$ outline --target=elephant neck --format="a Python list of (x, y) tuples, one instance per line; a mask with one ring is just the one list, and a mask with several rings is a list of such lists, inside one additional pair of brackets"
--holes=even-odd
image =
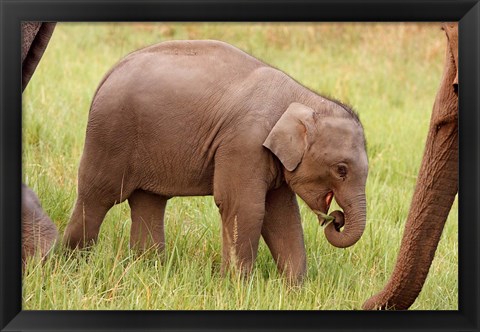
[(281, 187), (282, 185), (286, 184), (285, 173), (284, 167), (278, 159), (274, 160), (275, 169), (273, 185), (273, 189), (277, 189)]

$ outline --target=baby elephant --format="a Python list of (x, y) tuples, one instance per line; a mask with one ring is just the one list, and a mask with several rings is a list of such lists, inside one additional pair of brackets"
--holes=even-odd
[(22, 261), (24, 265), (28, 257), (33, 256), (38, 253), (42, 257), (46, 256), (48, 252), (54, 244), (58, 236), (57, 229), (55, 225), (43, 210), (35, 193), (29, 188), (26, 185), (22, 184)]
[(344, 212), (336, 211), (332, 214), (336, 219), (325, 228), (326, 239), (336, 247), (348, 247), (358, 241), (364, 230), (366, 219), (365, 185), (368, 171), (368, 166), (363, 128), (356, 114), (347, 106), (318, 95), (304, 87), (287, 75), (230, 45), (220, 41), (168, 41), (134, 52), (118, 63), (105, 77), (98, 87), (90, 109), (84, 149), (79, 170), (78, 195), (71, 219), (64, 235), (64, 242), (71, 248), (82, 247), (96, 240), (104, 216), (113, 205), (128, 199), (132, 221), (130, 245), (142, 250), (154, 244), (161, 251), (164, 247), (164, 214), (167, 200), (174, 196), (213, 195), (221, 215), (223, 240), (222, 271), (231, 263), (245, 272), (250, 271), (256, 256), (260, 235), (264, 238), (280, 270), (294, 280), (302, 279), (306, 268), (305, 248), (299, 210), (295, 194), (299, 195), (324, 223), (333, 196)]

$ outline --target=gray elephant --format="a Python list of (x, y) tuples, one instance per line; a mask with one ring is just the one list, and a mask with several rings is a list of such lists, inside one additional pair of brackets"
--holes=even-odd
[(22, 27), (22, 47), (21, 51), (22, 69), (22, 92), (26, 88), (31, 78), (47, 47), (56, 25), (56, 22), (22, 22), (21, 29)]
[(43, 210), (35, 193), (29, 188), (26, 185), (22, 184), (22, 260), (24, 267), (26, 262), (27, 258), (39, 254), (41, 258), (46, 256), (55, 243), (58, 233), (55, 225)]
[(300, 280), (305, 273), (306, 259), (302, 227), (295, 193), (299, 195), (323, 222), (333, 219), (326, 215), (333, 197), (345, 212), (333, 211), (334, 220), (324, 229), (327, 240), (336, 247), (349, 247), (360, 239), (366, 223), (366, 205), (365, 188), (368, 166), (363, 128), (356, 114), (344, 104), (318, 95), (303, 86), (284, 73), (226, 43), (215, 41), (170, 41), (151, 46), (128, 55), (111, 70), (100, 83), (90, 108), (85, 144), (78, 175), (78, 195), (71, 219), (64, 233), (64, 241), (70, 248), (83, 247), (95, 241), (105, 214), (113, 205), (128, 199), (132, 220), (130, 245), (141, 250), (153, 245), (162, 250), (164, 246), (164, 213), (168, 198), (176, 196), (213, 195), (222, 217), (222, 270), (232, 264), (246, 274), (250, 271), (256, 256), (260, 235), (264, 238), (280, 270), (293, 280)]
[[(26, 185), (22, 184), (22, 261), (24, 265), (29, 256), (33, 256), (39, 253), (42, 257), (45, 256), (54, 244), (57, 238), (57, 230), (55, 225), (43, 210), (35, 193), (30, 189)], [(56, 23), (36, 22), (22, 22), (22, 46), (21, 50), (22, 70), (22, 93), (28, 84), (47, 47), (55, 27)]]

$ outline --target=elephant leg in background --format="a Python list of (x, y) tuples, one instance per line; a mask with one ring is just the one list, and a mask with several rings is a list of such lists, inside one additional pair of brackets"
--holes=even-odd
[(290, 281), (297, 282), (302, 280), (304, 276), (306, 268), (306, 255), (300, 214), (298, 204), (294, 193), (290, 190), (285, 183), (278, 189), (268, 192), (266, 200), (266, 209), (264, 221), (262, 228), (262, 235), (276, 262), (279, 270), (287, 276)]
[(446, 60), (441, 85), (435, 100), (423, 158), (399, 253), (394, 271), (389, 281), (383, 290), (365, 302), (363, 308), (368, 310), (377, 309), (387, 309), (402, 310), (407, 309), (412, 305), (422, 289), (434, 256), (446, 220), (458, 190), (458, 98), (456, 86), (457, 68), (457, 48), (458, 32), (456, 23), (443, 24), (449, 41), (446, 53)]
[(143, 251), (153, 246), (157, 247), (159, 251), (163, 251), (165, 243), (164, 226), (164, 214), (168, 198), (141, 190), (135, 190), (128, 199), (131, 210), (131, 214), (132, 222), (130, 240), (130, 247), (138, 250)]
[(37, 66), (44, 53), (55, 28), (56, 24), (55, 22), (22, 22), (22, 91), (25, 89)]

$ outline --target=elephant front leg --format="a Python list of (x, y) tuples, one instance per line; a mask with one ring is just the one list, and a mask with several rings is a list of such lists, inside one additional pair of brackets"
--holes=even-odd
[(261, 233), (272, 254), (277, 264), (279, 270), (286, 275), (289, 280), (293, 282), (299, 282), (303, 279), (306, 268), (306, 257), (301, 219), (298, 204), (294, 193), (290, 190), (285, 183), (279, 189), (273, 190), (268, 193), (266, 199), (266, 211)]
[[(215, 202), (219, 208), (222, 220), (222, 274), (226, 272), (230, 266), (237, 268), (243, 274), (248, 274), (251, 270), (256, 257), (265, 211), (265, 198), (267, 190), (265, 182), (260, 180), (256, 180), (258, 175), (254, 171), (242, 170), (238, 170), (238, 166), (230, 166), (223, 165), (222, 169), (215, 171), (214, 194)], [(236, 167), (235, 175), (231, 173)]]
[(258, 195), (253, 191), (246, 190), (239, 193), (234, 194), (227, 200), (223, 200), (218, 204), (222, 218), (222, 273), (226, 272), (230, 266), (236, 267), (242, 274), (247, 274), (251, 272), (257, 253), (264, 215), (264, 196)]
[(132, 222), (130, 240), (130, 247), (141, 252), (155, 246), (159, 251), (163, 251), (165, 243), (164, 228), (164, 214), (167, 202), (167, 198), (162, 196), (151, 193), (141, 190), (135, 190), (128, 199), (131, 210), (131, 214)]

